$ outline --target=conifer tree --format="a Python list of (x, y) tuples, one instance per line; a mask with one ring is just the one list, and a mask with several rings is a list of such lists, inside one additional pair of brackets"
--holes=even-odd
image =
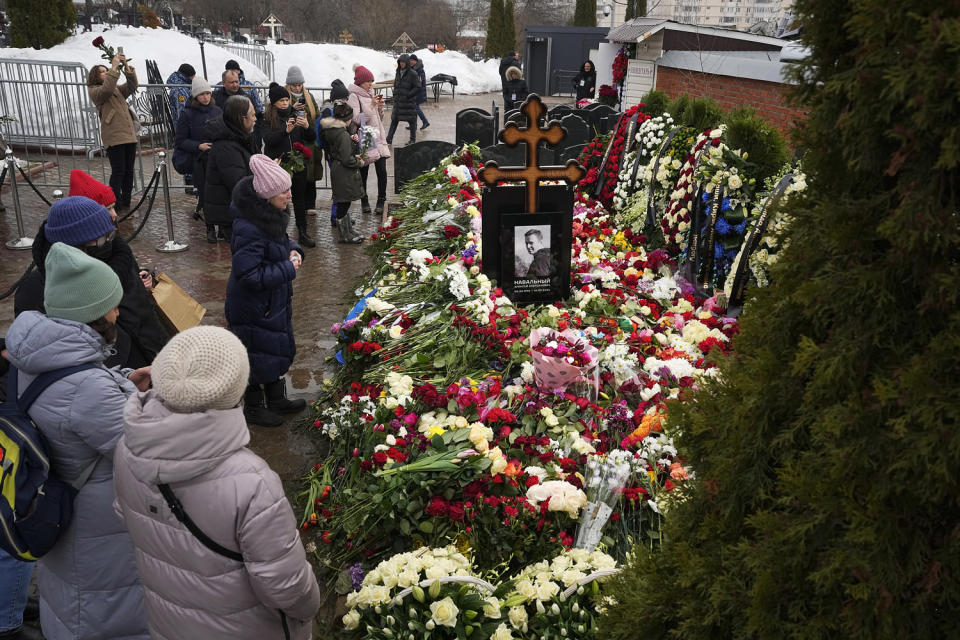
[(596, 0), (577, 0), (572, 25), (578, 26), (596, 27), (596, 7), (597, 5)]
[(503, 47), (502, 56), (516, 49), (515, 5), (514, 0), (506, 0), (504, 10)]
[(646, 16), (647, 10), (647, 5), (646, 0), (626, 0), (625, 21), (628, 21), (634, 18)]
[(644, 553), (609, 587), (616, 603), (602, 620), (600, 638), (615, 640), (639, 638), (869, 640), (960, 638), (960, 474), (960, 401), (960, 125), (955, 112), (960, 79), (960, 5), (933, 0), (883, 1), (797, 0), (794, 6), (810, 56), (797, 66), (797, 101), (810, 111), (798, 134), (808, 183), (807, 193), (786, 205), (793, 219), (788, 244), (773, 272), (774, 285), (751, 292), (731, 356), (722, 363), (719, 378), (694, 394), (694, 401), (670, 406), (670, 424), (682, 429), (677, 445), (697, 474), (686, 499), (669, 506), (663, 551)]
[(504, 0), (491, 0), (487, 27), (486, 46), (486, 56), (489, 58), (498, 58), (504, 56), (503, 45), (504, 17)]
[(64, 41), (77, 23), (77, 14), (71, 0), (46, 0), (42, 2), (36, 2), (32, 0), (7, 0), (7, 6), (10, 28), (11, 44), (15, 47), (31, 47), (35, 49), (49, 48)]

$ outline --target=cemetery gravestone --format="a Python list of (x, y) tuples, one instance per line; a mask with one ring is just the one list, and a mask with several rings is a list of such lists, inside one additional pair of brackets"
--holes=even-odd
[(424, 141), (409, 145), (394, 148), (394, 172), (395, 193), (399, 193), (405, 184), (416, 177), (433, 169), (446, 157), (453, 153), (456, 148), (454, 144), (442, 141)]
[(456, 113), (456, 126), (455, 141), (457, 145), (468, 143), (478, 142), (480, 147), (486, 147), (494, 144), (494, 117), (488, 113), (475, 109), (467, 109)]
[[(496, 161), (488, 161), (478, 174), (485, 186), (483, 190), (484, 213), (483, 224), (482, 261), (484, 272), (501, 286), (508, 297), (518, 302), (553, 302), (569, 297), (572, 232), (573, 188), (586, 172), (575, 160), (568, 161), (566, 166), (540, 166), (540, 156), (544, 143), (558, 147), (567, 133), (557, 121), (544, 128), (537, 124), (547, 112), (538, 95), (530, 94), (521, 109), (532, 127), (520, 127), (509, 121), (497, 136), (507, 145), (514, 147), (522, 143), (526, 148), (526, 166), (500, 168)], [(565, 180), (565, 185), (540, 185), (541, 180)], [(520, 182), (524, 184), (497, 185), (501, 181)]]

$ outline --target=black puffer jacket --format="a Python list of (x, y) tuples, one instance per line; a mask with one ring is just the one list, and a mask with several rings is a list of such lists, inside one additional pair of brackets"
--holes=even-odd
[(271, 123), (269, 117), (265, 116), (257, 125), (260, 129), (260, 135), (264, 143), (264, 154), (273, 159), (279, 158), (292, 149), (293, 143), (299, 142), (313, 149), (311, 145), (315, 140), (316, 136), (312, 127), (304, 128), (296, 126), (287, 134), (286, 123), (290, 117), (295, 117), (296, 110), (291, 106), (286, 109), (277, 111), (278, 121), (278, 127)]
[(250, 175), (249, 162), (251, 155), (251, 136), (230, 126), (220, 117), (207, 122), (207, 135), (213, 145), (208, 154), (206, 165), (206, 178), (204, 190), (204, 217), (207, 224), (231, 224), (233, 220), (230, 207), (233, 189), (242, 178)]
[[(398, 68), (395, 77), (393, 95), (394, 103), (392, 119), (402, 121), (412, 121), (417, 118), (416, 109), (418, 96), (420, 88), (419, 78), (416, 70), (410, 68), (408, 54), (402, 54), (398, 59)], [(400, 63), (405, 63), (405, 68), (400, 68)]]
[[(117, 339), (114, 345), (115, 353), (106, 360), (107, 367), (120, 366), (134, 368), (147, 367), (169, 339), (157, 316), (152, 299), (139, 276), (139, 268), (131, 249), (125, 240), (117, 237), (112, 241), (111, 250), (102, 260), (117, 274), (123, 290), (117, 322)], [(14, 308), (15, 315), (32, 310), (44, 313), (45, 259), (52, 244), (45, 237), (45, 222), (40, 228), (33, 245), (33, 256), (36, 267), (19, 286), (15, 295)]]
[[(592, 62), (588, 60), (582, 66), (580, 71), (573, 81), (576, 92), (576, 96), (577, 100), (589, 98), (594, 98), (596, 94), (596, 69)], [(586, 65), (590, 63), (590, 70), (586, 71)]]

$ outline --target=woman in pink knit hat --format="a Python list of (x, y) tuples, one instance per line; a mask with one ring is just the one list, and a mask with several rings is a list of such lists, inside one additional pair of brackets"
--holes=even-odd
[(280, 414), (298, 413), (306, 407), (305, 400), (287, 400), (284, 376), (291, 365), (296, 351), (292, 322), (292, 282), (298, 273), (304, 254), (300, 246), (287, 236), (290, 215), (287, 206), (292, 199), (290, 175), (266, 155), (256, 154), (250, 157), (249, 166), (253, 174), (240, 180), (234, 190), (231, 211), (234, 220), (231, 243), (232, 261), (226, 294), (225, 311), (228, 327), (246, 347), (250, 364), (249, 384), (246, 390), (244, 412), (247, 422), (266, 427), (279, 426), (284, 421)]
[(367, 213), (371, 211), (366, 193), (369, 168), (373, 164), (377, 178), (377, 199), (375, 212), (381, 216), (385, 205), (387, 181), (386, 158), (390, 157), (389, 147), (386, 142), (386, 134), (382, 122), (382, 117), (384, 110), (384, 101), (382, 95), (374, 95), (372, 87), (375, 78), (368, 69), (359, 64), (354, 66), (354, 82), (348, 88), (349, 94), (348, 103), (354, 110), (353, 122), (360, 126), (372, 127), (376, 135), (375, 144), (367, 150), (363, 165), (360, 171), (364, 194), (361, 200), (362, 213)]

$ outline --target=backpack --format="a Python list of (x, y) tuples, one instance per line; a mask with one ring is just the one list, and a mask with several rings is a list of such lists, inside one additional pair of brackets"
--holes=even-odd
[(77, 372), (98, 367), (92, 362), (40, 374), (17, 399), (17, 369), (10, 367), (7, 400), (0, 405), (0, 548), (21, 561), (34, 561), (49, 552), (71, 520), (75, 496), (89, 478), (100, 457), (87, 467), (73, 483), (67, 483), (57, 477), (51, 469), (47, 446), (41, 432), (27, 413), (34, 402), (45, 389), (58, 380)]
[(323, 129), (320, 123), (323, 118), (333, 117), (333, 102), (325, 101), (321, 106), (315, 121), (315, 143), (318, 148), (322, 150), (325, 148), (325, 141), (322, 134)]

